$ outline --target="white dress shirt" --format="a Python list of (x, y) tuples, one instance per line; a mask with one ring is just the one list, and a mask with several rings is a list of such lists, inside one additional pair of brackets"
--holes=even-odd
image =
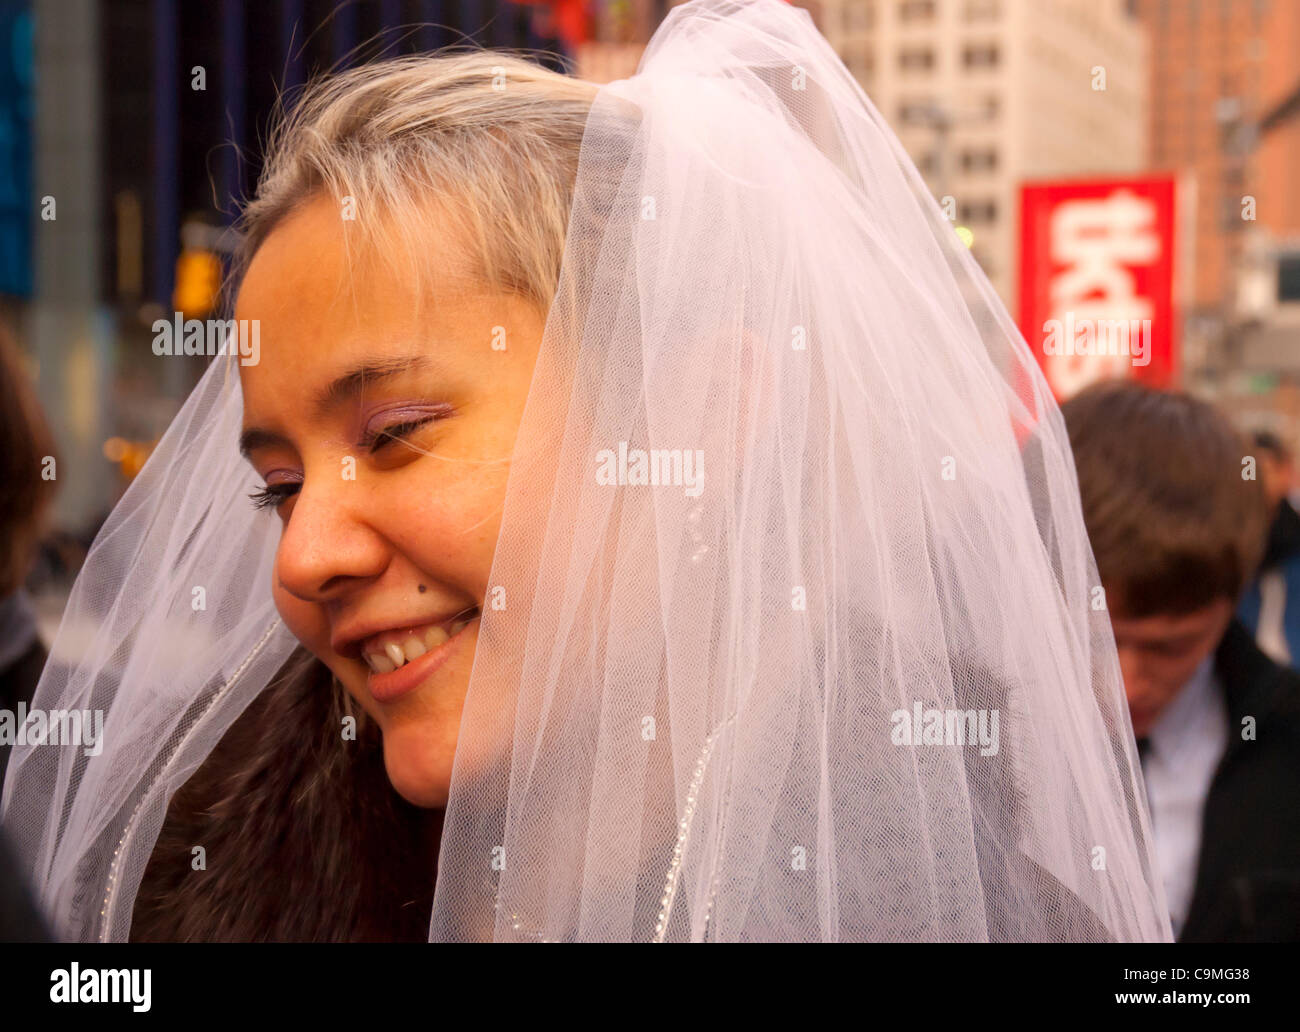
[(1156, 853), (1166, 892), (1173, 932), (1177, 937), (1187, 916), (1195, 883), (1201, 840), (1204, 804), (1212, 781), (1227, 744), (1229, 721), (1225, 697), (1213, 671), (1213, 654), (1208, 657), (1176, 697), (1158, 717), (1147, 737), (1149, 747), (1142, 765), (1151, 812)]

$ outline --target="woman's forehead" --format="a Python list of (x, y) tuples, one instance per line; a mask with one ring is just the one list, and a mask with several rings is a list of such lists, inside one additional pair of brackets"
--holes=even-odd
[(285, 216), (266, 237), (250, 260), (236, 300), (236, 309), (262, 308), (323, 309), (336, 318), (342, 305), (360, 311), (389, 308), (401, 311), (423, 310), (428, 304), (454, 303), (457, 297), (482, 288), (482, 277), (472, 274), (477, 262), (445, 206), (430, 201), (401, 216), (383, 211), (371, 213), (353, 208), (348, 201), (320, 193)]

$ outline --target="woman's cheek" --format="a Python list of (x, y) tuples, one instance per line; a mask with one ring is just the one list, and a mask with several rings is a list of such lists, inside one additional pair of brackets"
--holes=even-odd
[(392, 525), (393, 537), (420, 568), (433, 574), (444, 573), (449, 583), (477, 583), (487, 577), (487, 570), (480, 568), (490, 564), (499, 530), (506, 487), (506, 475), (499, 470), (487, 471), (419, 491), (419, 496), (427, 500), (423, 505), (399, 507), (395, 502), (393, 511), (400, 511), (400, 525)]
[(319, 659), (331, 666), (330, 634), (328, 623), (320, 607), (296, 597), (282, 587), (277, 578), (273, 584), (273, 600), (277, 610), (294, 637)]

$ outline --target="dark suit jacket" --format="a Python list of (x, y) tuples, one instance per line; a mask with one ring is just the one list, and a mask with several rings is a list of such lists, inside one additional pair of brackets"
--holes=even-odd
[[(1215, 670), (1224, 689), (1230, 718), (1229, 742), (1206, 797), (1196, 883), (1180, 942), (1300, 941), (1300, 674), (1277, 665), (1259, 650), (1246, 627), (1234, 620), (1216, 651)], [(1242, 740), (1243, 719), (1255, 718), (1255, 740)]]
[(0, 829), (0, 942), (50, 942), (50, 932), (22, 878), (2, 829)]

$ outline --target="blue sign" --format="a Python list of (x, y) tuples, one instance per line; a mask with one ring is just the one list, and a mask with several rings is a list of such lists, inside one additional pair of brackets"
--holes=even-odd
[(0, 0), (0, 292), (26, 296), (32, 292), (32, 221), (37, 206), (32, 193), (32, 164), (34, 24), (27, 0)]

